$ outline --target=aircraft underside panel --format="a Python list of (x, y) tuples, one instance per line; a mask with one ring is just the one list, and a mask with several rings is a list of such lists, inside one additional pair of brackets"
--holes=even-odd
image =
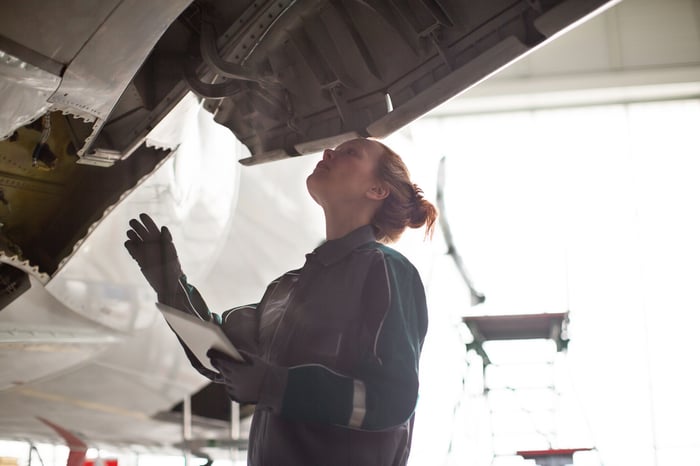
[(415, 119), (521, 56), (576, 20), (604, 5), (607, 1), (512, 1), (413, 0), (409, 1), (287, 0), (243, 3), (236, 7), (225, 7), (219, 2), (196, 3), (186, 12), (188, 20), (199, 32), (199, 38), (192, 36), (184, 72), (188, 85), (205, 99), (220, 123), (230, 128), (254, 155), (243, 162), (251, 164), (314, 152), (337, 143), (351, 135), (384, 137)]
[[(253, 156), (244, 163), (255, 163), (313, 152), (351, 135), (386, 136), (533, 49), (572, 23), (612, 2), (608, 0), (508, 0), (477, 1), (449, 0), (294, 0), (142, 2), (113, 0), (94, 7), (90, 1), (69, 1), (60, 9), (34, 0), (0, 10), (0, 50), (60, 78), (60, 83), (48, 99), (49, 106), (93, 122), (92, 130), (76, 149), (82, 162), (108, 165), (132, 155), (155, 124), (191, 89), (206, 100), (206, 107), (249, 148)], [(17, 27), (32, 20), (37, 26), (31, 29)], [(12, 130), (5, 125), (0, 134)]]
[(605, 0), (376, 0), (264, 0), (231, 2), (220, 0), (138, 2), (134, 0), (98, 2), (75, 0), (56, 4), (33, 0), (0, 7), (0, 89), (7, 98), (0, 100), (0, 176), (1, 260), (27, 272), (45, 284), (103, 214), (176, 148), (179, 139), (149, 139), (150, 132), (192, 90), (217, 122), (229, 128), (252, 154), (241, 163), (254, 164), (318, 151), (351, 136), (386, 136), (536, 47), (579, 19), (610, 3)]

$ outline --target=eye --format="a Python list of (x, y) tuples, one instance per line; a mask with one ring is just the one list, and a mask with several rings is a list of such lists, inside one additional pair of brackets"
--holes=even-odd
[(344, 146), (342, 145), (338, 147), (335, 150), (339, 155), (355, 157), (360, 155), (360, 153), (355, 147), (349, 146)]

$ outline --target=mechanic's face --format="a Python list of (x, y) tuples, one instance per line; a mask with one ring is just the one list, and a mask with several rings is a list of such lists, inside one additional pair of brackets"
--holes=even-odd
[(358, 138), (342, 143), (334, 149), (326, 149), (323, 153), (323, 157), (307, 180), (307, 188), (312, 197), (320, 205), (324, 207), (338, 203), (359, 202), (373, 199), (372, 190), (382, 185), (376, 174), (378, 162), (382, 154), (382, 147), (374, 141), (362, 138)]

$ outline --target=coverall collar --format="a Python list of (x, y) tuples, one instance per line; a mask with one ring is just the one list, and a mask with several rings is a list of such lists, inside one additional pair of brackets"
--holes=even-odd
[(355, 249), (360, 246), (377, 240), (371, 225), (365, 225), (354, 230), (343, 237), (325, 242), (314, 250), (311, 254), (307, 255), (307, 260), (313, 256), (325, 266), (330, 265), (342, 259)]

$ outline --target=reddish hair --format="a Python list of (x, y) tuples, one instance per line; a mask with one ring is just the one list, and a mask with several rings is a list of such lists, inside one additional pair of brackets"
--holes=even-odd
[(382, 152), (377, 165), (377, 175), (386, 185), (389, 190), (389, 194), (375, 214), (372, 220), (372, 224), (378, 241), (386, 243), (397, 241), (407, 227), (414, 228), (426, 227), (425, 238), (432, 237), (433, 230), (438, 213), (436, 207), (423, 197), (423, 191), (410, 180), (410, 174), (405, 164), (399, 155), (385, 145), (375, 140), (371, 140), (382, 147)]

